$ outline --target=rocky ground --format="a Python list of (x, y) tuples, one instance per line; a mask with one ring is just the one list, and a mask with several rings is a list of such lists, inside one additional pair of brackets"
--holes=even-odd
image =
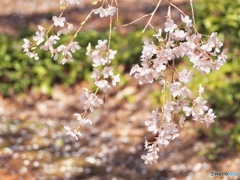
[[(145, 153), (143, 146), (145, 137), (151, 138), (144, 124), (144, 120), (148, 119), (152, 108), (149, 93), (160, 88), (156, 85), (139, 87), (132, 79), (132, 84), (114, 89), (106, 98), (106, 105), (91, 115), (93, 122), (93, 127), (82, 129), (83, 137), (77, 141), (67, 135), (63, 128), (64, 125), (74, 126), (76, 123), (72, 114), (81, 111), (81, 107), (78, 97), (85, 82), (81, 82), (70, 88), (66, 88), (60, 85), (55, 85), (53, 90), (52, 97), (45, 96), (35, 91), (9, 98), (0, 97), (0, 180), (15, 180), (22, 179), (26, 180), (43, 179), (91, 179), (95, 180), (106, 179), (172, 179), (211, 179), (210, 172), (215, 171), (221, 172), (240, 171), (240, 152), (231, 152), (218, 158), (218, 161), (210, 161), (198, 154), (215, 145), (205, 137), (200, 136), (197, 130), (202, 127), (206, 131), (205, 126), (188, 120), (180, 132), (180, 137), (175, 140), (163, 151), (159, 155), (159, 162), (154, 165), (145, 165), (139, 156)], [(13, 36), (17, 36), (17, 27), (40, 23), (45, 16), (48, 20), (51, 16), (50, 11), (56, 10), (58, 0), (46, 1), (14, 0), (1, 0), (2, 7), (0, 13), (0, 30)], [(123, 0), (119, 5), (127, 16), (124, 22), (128, 23), (144, 14), (152, 11), (156, 2), (144, 0), (140, 2), (135, 0)], [(90, 7), (87, 3), (87, 7), (73, 7), (71, 12), (67, 13), (67, 18), (77, 24)], [(94, 24), (89, 24), (85, 29), (96, 27), (101, 30), (105, 24), (94, 20)], [(156, 18), (152, 22), (161, 24), (161, 18)], [(165, 12), (167, 8), (162, 8), (158, 15)], [(222, 179), (222, 177), (214, 177), (214, 179)], [(121, 31), (128, 31), (128, 28)]]

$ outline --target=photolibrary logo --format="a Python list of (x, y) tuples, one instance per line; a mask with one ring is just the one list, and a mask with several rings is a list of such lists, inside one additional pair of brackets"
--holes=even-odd
[(238, 177), (238, 172), (217, 172), (213, 171), (209, 174), (213, 177), (216, 176), (221, 176), (234, 177), (232, 176)]

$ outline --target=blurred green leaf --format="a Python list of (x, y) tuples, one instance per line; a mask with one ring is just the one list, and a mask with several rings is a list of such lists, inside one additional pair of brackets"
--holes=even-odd
[[(192, 85), (194, 87), (200, 83), (205, 87), (206, 97), (214, 110), (218, 118), (218, 122), (212, 126), (211, 130), (208, 135), (211, 141), (215, 142), (215, 146), (201, 153), (205, 155), (208, 159), (213, 160), (217, 158), (218, 154), (235, 148), (239, 150), (240, 148), (240, 110), (240, 55), (239, 51), (240, 43), (240, 0), (214, 0), (210, 1), (206, 0), (199, 0), (194, 3), (195, 13), (195, 17), (199, 32), (203, 34), (209, 34), (216, 30), (219, 34), (219, 38), (224, 41), (225, 48), (228, 48), (228, 61), (220, 70), (209, 74), (204, 78), (202, 78), (201, 74), (195, 74), (196, 76)], [(225, 129), (227, 124), (233, 128)]]
[[(73, 55), (73, 61), (65, 64), (64, 66), (52, 59), (50, 53), (43, 51), (38, 51), (39, 53), (40, 60), (36, 61), (27, 57), (22, 51), (21, 45), (23, 44), (22, 38), (27, 35), (30, 39), (34, 32), (30, 29), (24, 31), (20, 37), (16, 39), (11, 39), (5, 35), (0, 35), (1, 44), (0, 45), (0, 78), (1, 80), (0, 93), (7, 96), (10, 90), (16, 93), (20, 93), (31, 87), (37, 88), (43, 92), (49, 94), (51, 91), (53, 84), (60, 83), (66, 86), (69, 86), (74, 84), (81, 80), (91, 80), (90, 77), (92, 68), (91, 61), (85, 56), (87, 44), (90, 42), (94, 47), (99, 39), (108, 39), (108, 32), (103, 32), (99, 33), (95, 31), (80, 32), (76, 38), (82, 48)], [(120, 34), (113, 32), (112, 36), (111, 49), (114, 49), (118, 51), (112, 63), (115, 68), (116, 73), (130, 72), (129, 71), (133, 64), (138, 62), (142, 48), (142, 39), (144, 35), (152, 35), (154, 31), (146, 31), (143, 36), (140, 29), (126, 34)], [(70, 40), (72, 35), (66, 35), (57, 43), (61, 44)], [(123, 79), (124, 81), (120, 84), (128, 82)], [(121, 66), (124, 68), (117, 68)], [(121, 72), (117, 71), (121, 69)]]

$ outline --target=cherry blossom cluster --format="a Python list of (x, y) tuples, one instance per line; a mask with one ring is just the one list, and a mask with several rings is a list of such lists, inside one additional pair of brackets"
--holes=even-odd
[(89, 112), (93, 112), (95, 108), (98, 108), (102, 106), (104, 102), (103, 100), (96, 95), (97, 91), (95, 93), (91, 92), (86, 88), (83, 88), (83, 92), (81, 94), (79, 98), (80, 100), (80, 104), (83, 106), (84, 112), (80, 114), (79, 113), (75, 113), (74, 116), (76, 116), (77, 120), (79, 123), (77, 127), (70, 127), (66, 125), (64, 127), (65, 130), (67, 130), (67, 135), (69, 135), (76, 138), (76, 140), (82, 135), (80, 131), (81, 129), (81, 127), (86, 126), (92, 125), (92, 120), (87, 117)]
[(67, 135), (68, 134), (78, 139), (78, 136), (81, 136), (80, 127), (85, 125), (92, 124), (91, 120), (87, 118), (88, 112), (93, 112), (95, 108), (98, 108), (102, 106), (104, 102), (102, 99), (97, 96), (97, 93), (99, 89), (103, 91), (105, 94), (110, 89), (115, 86), (120, 81), (119, 74), (118, 75), (114, 75), (113, 68), (109, 65), (111, 65), (111, 60), (113, 60), (115, 55), (118, 52), (108, 48), (107, 41), (108, 40), (99, 40), (97, 46), (96, 44), (95, 49), (91, 49), (91, 44), (88, 45), (86, 55), (90, 58), (93, 63), (93, 71), (91, 77), (92, 78), (94, 79), (95, 83), (93, 83), (97, 86), (97, 90), (94, 93), (89, 91), (87, 88), (83, 88), (83, 92), (80, 96), (80, 103), (83, 107), (84, 111), (82, 114), (75, 113), (74, 115), (77, 116), (77, 120), (81, 123), (80, 124), (76, 129), (75, 127), (71, 128), (67, 126), (63, 127), (68, 131)]
[(112, 16), (116, 13), (117, 9), (118, 8), (108, 5), (109, 6), (105, 8), (103, 7), (102, 6), (97, 9), (96, 9), (93, 11), (95, 15), (96, 14), (100, 14), (98, 15), (102, 18), (103, 17)]
[[(197, 92), (193, 92), (188, 88), (188, 84), (192, 79), (195, 69), (203, 73), (210, 73), (211, 71), (218, 70), (221, 66), (225, 64), (227, 57), (225, 54), (227, 50), (222, 50), (223, 45), (218, 38), (216, 33), (211, 34), (207, 41), (203, 39), (202, 35), (196, 31), (191, 19), (187, 16), (181, 16), (182, 24), (178, 26), (169, 18), (165, 24), (165, 29), (159, 29), (157, 34), (153, 35), (158, 39), (158, 43), (156, 46), (153, 42), (145, 41), (143, 47), (141, 59), (141, 66), (135, 64), (129, 73), (134, 76), (134, 78), (138, 80), (140, 84), (146, 84), (158, 81), (162, 86), (162, 91), (165, 96), (165, 101), (162, 106), (161, 110), (157, 109), (152, 112), (151, 120), (147, 120), (145, 124), (148, 128), (148, 130), (155, 134), (156, 138), (155, 142), (148, 142), (146, 139), (146, 145), (145, 147), (148, 151), (147, 155), (143, 155), (142, 158), (147, 165), (157, 161), (159, 155), (157, 155), (161, 148), (167, 146), (169, 142), (179, 136), (178, 131), (178, 126), (174, 121), (179, 118), (179, 125), (183, 126), (185, 119), (191, 116), (193, 120), (209, 125), (214, 122), (215, 116), (212, 109), (209, 109), (207, 105), (207, 101), (203, 99), (204, 88), (200, 85)], [(184, 69), (180, 71), (177, 70), (174, 63), (186, 56), (193, 65), (191, 70)], [(168, 93), (170, 96), (166, 97)]]
[[(169, 1), (169, 8), (167, 20), (163, 29), (159, 29), (154, 36), (156, 42), (145, 41), (140, 59), (142, 65), (134, 65), (131, 70), (130, 75), (137, 79), (140, 85), (145, 84), (150, 84), (156, 81), (161, 85), (164, 97), (164, 101), (161, 107), (153, 110), (149, 120), (145, 120), (145, 124), (150, 132), (154, 134), (155, 139), (152, 143), (145, 139), (145, 147), (147, 154), (141, 156), (146, 164), (151, 164), (157, 161), (159, 151), (170, 144), (170, 142), (179, 136), (179, 127), (182, 127), (186, 119), (192, 119), (199, 122), (204, 123), (208, 126), (214, 122), (215, 115), (212, 109), (207, 106), (207, 101), (203, 99), (204, 89), (200, 84), (198, 89), (194, 91), (189, 89), (189, 84), (192, 80), (194, 73), (198, 72), (205, 74), (221, 68), (226, 62), (227, 57), (226, 52), (223, 48), (223, 44), (218, 38), (215, 32), (208, 36), (204, 36), (196, 31), (193, 12), (193, 21), (186, 15)], [(74, 115), (79, 123), (79, 126), (73, 127), (64, 126), (68, 134), (78, 139), (81, 134), (80, 130), (82, 126), (92, 125), (92, 121), (88, 118), (88, 114), (99, 108), (104, 104), (104, 100), (99, 97), (98, 92), (106, 93), (117, 84), (120, 80), (119, 74), (115, 75), (111, 64), (117, 51), (110, 48), (112, 27), (113, 16), (118, 14), (117, 0), (96, 0), (92, 2), (93, 8), (80, 25), (80, 26), (70, 40), (63, 45), (58, 43), (62, 36), (72, 33), (74, 29), (73, 25), (67, 22), (63, 15), (66, 8), (70, 5), (80, 4), (83, 0), (60, 0), (61, 7), (62, 11), (60, 15), (51, 17), (53, 22), (51, 27), (47, 29), (39, 25), (37, 30), (31, 42), (25, 38), (22, 47), (24, 52), (31, 58), (39, 61), (38, 49), (50, 52), (52, 57), (56, 62), (59, 58), (62, 65), (72, 60), (73, 54), (82, 48), (74, 39), (83, 26), (90, 18), (94, 13), (101, 18), (109, 17), (110, 21), (109, 36), (108, 40), (98, 40), (98, 44), (93, 48), (90, 42), (86, 48), (86, 54), (92, 63), (93, 69), (91, 76), (96, 87), (94, 91), (84, 88), (79, 98), (84, 112), (82, 113), (75, 113)], [(181, 13), (181, 22), (178, 26), (171, 18), (171, 6), (177, 8)], [(192, 69), (177, 69), (175, 64), (183, 58), (188, 59), (192, 64)], [(145, 17), (150, 16), (149, 20), (143, 31), (149, 26), (154, 28), (151, 24), (151, 20), (160, 5), (161, 0), (157, 4), (153, 12), (126, 25), (129, 25)]]
[[(23, 50), (30, 58), (34, 58), (35, 60), (39, 60), (39, 57), (36, 51), (39, 46), (41, 50), (49, 51), (51, 52), (51, 56), (55, 60), (59, 59), (59, 55), (61, 55), (61, 59), (60, 64), (64, 64), (72, 59), (72, 53), (74, 53), (81, 48), (78, 43), (79, 42), (74, 41), (75, 35), (70, 42), (57, 46), (57, 42), (61, 39), (61, 35), (66, 35), (72, 32), (74, 27), (73, 28), (73, 24), (67, 22), (65, 17), (62, 16), (65, 9), (69, 4), (74, 5), (74, 4), (78, 4), (82, 1), (80, 0), (60, 0), (60, 4), (66, 5), (59, 17), (55, 16), (52, 17), (53, 23), (53, 25), (47, 30), (43, 27), (39, 25), (32, 42), (25, 38), (24, 39), (24, 43), (22, 46)], [(79, 32), (82, 27), (91, 16), (92, 13), (97, 14), (102, 18), (103, 17), (114, 16), (117, 10), (117, 8), (112, 6), (104, 1), (100, 7), (93, 10), (81, 24), (80, 28), (76, 31)], [(97, 4), (101, 1), (95, 1), (95, 4)], [(51, 35), (49, 35), (50, 30), (51, 31)]]
[(79, 128), (82, 126), (92, 125), (92, 121), (90, 119), (82, 117), (82, 115), (78, 113), (75, 113), (74, 116), (76, 116), (78, 123), (79, 121), (79, 125), (76, 129), (75, 127), (71, 128), (68, 126), (64, 126), (64, 129), (67, 130), (67, 135), (69, 135), (76, 138), (77, 141), (78, 139), (78, 137), (81, 136), (82, 136), (82, 135)]
[[(53, 16), (52, 19), (53, 23), (51, 27), (47, 29), (39, 25), (38, 27), (38, 31), (36, 31), (32, 41), (27, 40), (29, 39), (24, 38), (24, 43), (22, 46), (23, 50), (30, 58), (34, 58), (35, 60), (39, 60), (37, 49), (51, 52), (51, 57), (56, 61), (61, 58), (60, 62), (63, 66), (67, 62), (71, 61), (74, 53), (81, 48), (79, 44), (74, 39), (82, 27), (91, 16), (93, 14), (99, 14), (100, 18), (107, 17), (112, 17), (117, 12), (117, 8), (112, 6), (108, 1), (104, 0), (105, 1), (98, 0), (91, 3), (95, 6), (103, 2), (99, 7), (93, 9), (88, 15), (79, 28), (73, 36), (70, 41), (65, 44), (59, 44), (58, 42), (62, 36), (72, 33), (74, 28), (72, 24), (67, 22), (65, 17), (63, 17), (64, 10), (70, 5), (80, 4), (81, 0), (60, 0), (62, 12), (59, 16)], [(90, 125), (92, 124), (91, 120), (87, 118), (89, 112), (93, 112), (95, 108), (98, 108), (102, 106), (104, 102), (97, 94), (99, 90), (103, 91), (105, 93), (110, 89), (115, 86), (120, 80), (119, 74), (115, 75), (111, 66), (111, 62), (118, 51), (110, 49), (110, 43), (106, 40), (98, 40), (98, 46), (97, 44), (93, 50), (91, 47), (91, 43), (89, 43), (86, 54), (92, 62), (93, 67), (93, 71), (91, 76), (94, 80), (94, 83), (98, 89), (92, 92), (86, 88), (83, 88), (83, 92), (80, 96), (80, 103), (83, 107), (84, 112), (80, 114), (75, 112), (75, 115), (80, 126), (74, 127), (63, 126), (67, 130), (67, 134), (72, 136), (78, 139), (79, 136), (81, 136), (80, 127)]]
[(96, 45), (94, 50), (91, 49), (91, 44), (89, 43), (87, 50), (88, 48), (88, 50), (86, 54), (89, 56), (93, 63), (93, 71), (91, 76), (94, 80), (95, 85), (105, 93), (114, 86), (120, 81), (119, 74), (118, 75), (114, 75), (113, 69), (110, 65), (112, 59), (114, 59), (114, 55), (118, 52), (111, 49), (108, 49), (107, 42), (107, 40), (99, 40), (98, 43), (98, 45)]
[(52, 28), (60, 28), (58, 27), (62, 28), (58, 30), (56, 34), (51, 34), (53, 35), (48, 36), (48, 32), (52, 29), (50, 28), (47, 32), (45, 28), (39, 25), (38, 28), (38, 32), (37, 30), (34, 37), (33, 35), (33, 42), (29, 41), (28, 39), (24, 38), (23, 50), (30, 58), (34, 58), (35, 60), (39, 60), (38, 54), (37, 54), (36, 50), (40, 45), (40, 49), (46, 51), (50, 51), (51, 55), (51, 58), (52, 56), (54, 60), (57, 60), (60, 54), (62, 58), (60, 62), (62, 64), (64, 64), (72, 59), (72, 54), (81, 48), (78, 42), (72, 40), (66, 44), (65, 45), (61, 44), (62, 45), (57, 46), (57, 42), (59, 41), (62, 34), (66, 35), (70, 33), (73, 29), (73, 25), (69, 23), (66, 22), (65, 17), (61, 17), (53, 16), (52, 21), (53, 19), (53, 24)]

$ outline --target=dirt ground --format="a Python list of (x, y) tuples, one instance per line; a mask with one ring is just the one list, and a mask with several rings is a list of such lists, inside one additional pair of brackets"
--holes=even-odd
[[(154, 180), (163, 179), (228, 179), (220, 177), (210, 177), (210, 171), (223, 172), (234, 171), (240, 173), (240, 152), (232, 152), (221, 157), (216, 161), (209, 161), (198, 153), (215, 145), (206, 138), (199, 137), (197, 129), (202, 128), (207, 131), (205, 126), (188, 120), (180, 132), (180, 137), (175, 140), (163, 151), (159, 155), (159, 162), (154, 165), (145, 165), (139, 156), (145, 153), (143, 146), (145, 136), (150, 137), (144, 124), (145, 120), (149, 118), (151, 107), (151, 101), (148, 94), (160, 87), (156, 85), (139, 87), (132, 79), (132, 85), (114, 89), (106, 98), (106, 102), (103, 108), (91, 115), (93, 119), (93, 126), (82, 130), (83, 137), (78, 141), (66, 135), (62, 125), (77, 125), (72, 114), (81, 110), (81, 106), (78, 98), (82, 88), (87, 82), (82, 82), (69, 89), (55, 84), (51, 98), (34, 91), (22, 95), (9, 98), (0, 97), (0, 180), (37, 179), (92, 179), (96, 180), (107, 179), (150, 179)], [(0, 32), (17, 37), (19, 27), (44, 23), (44, 19), (51, 19), (53, 12), (57, 14), (59, 0), (14, 0), (2, 0), (0, 3), (1, 7), (0, 16)], [(150, 1), (146, 0), (139, 1), (135, 0), (122, 0), (119, 6), (126, 17), (123, 22), (128, 23), (141, 16), (152, 11), (156, 4), (157, 0)], [(66, 14), (67, 19), (75, 24), (79, 24), (90, 9), (90, 5), (84, 1), (80, 7), (72, 7)], [(163, 6), (157, 13), (157, 17), (153, 19), (153, 25), (160, 26), (164, 21), (163, 16), (166, 12), (167, 1), (163, 1)], [(104, 28), (107, 22), (99, 22), (93, 18), (92, 22), (84, 29), (91, 29), (96, 26), (99, 31)], [(130, 28), (134, 28), (147, 22), (148, 18), (135, 24)], [(185, 7), (184, 1), (179, 0), (174, 2), (180, 6)], [(119, 31), (128, 32), (128, 28)], [(178, 18), (178, 12), (174, 14)]]

